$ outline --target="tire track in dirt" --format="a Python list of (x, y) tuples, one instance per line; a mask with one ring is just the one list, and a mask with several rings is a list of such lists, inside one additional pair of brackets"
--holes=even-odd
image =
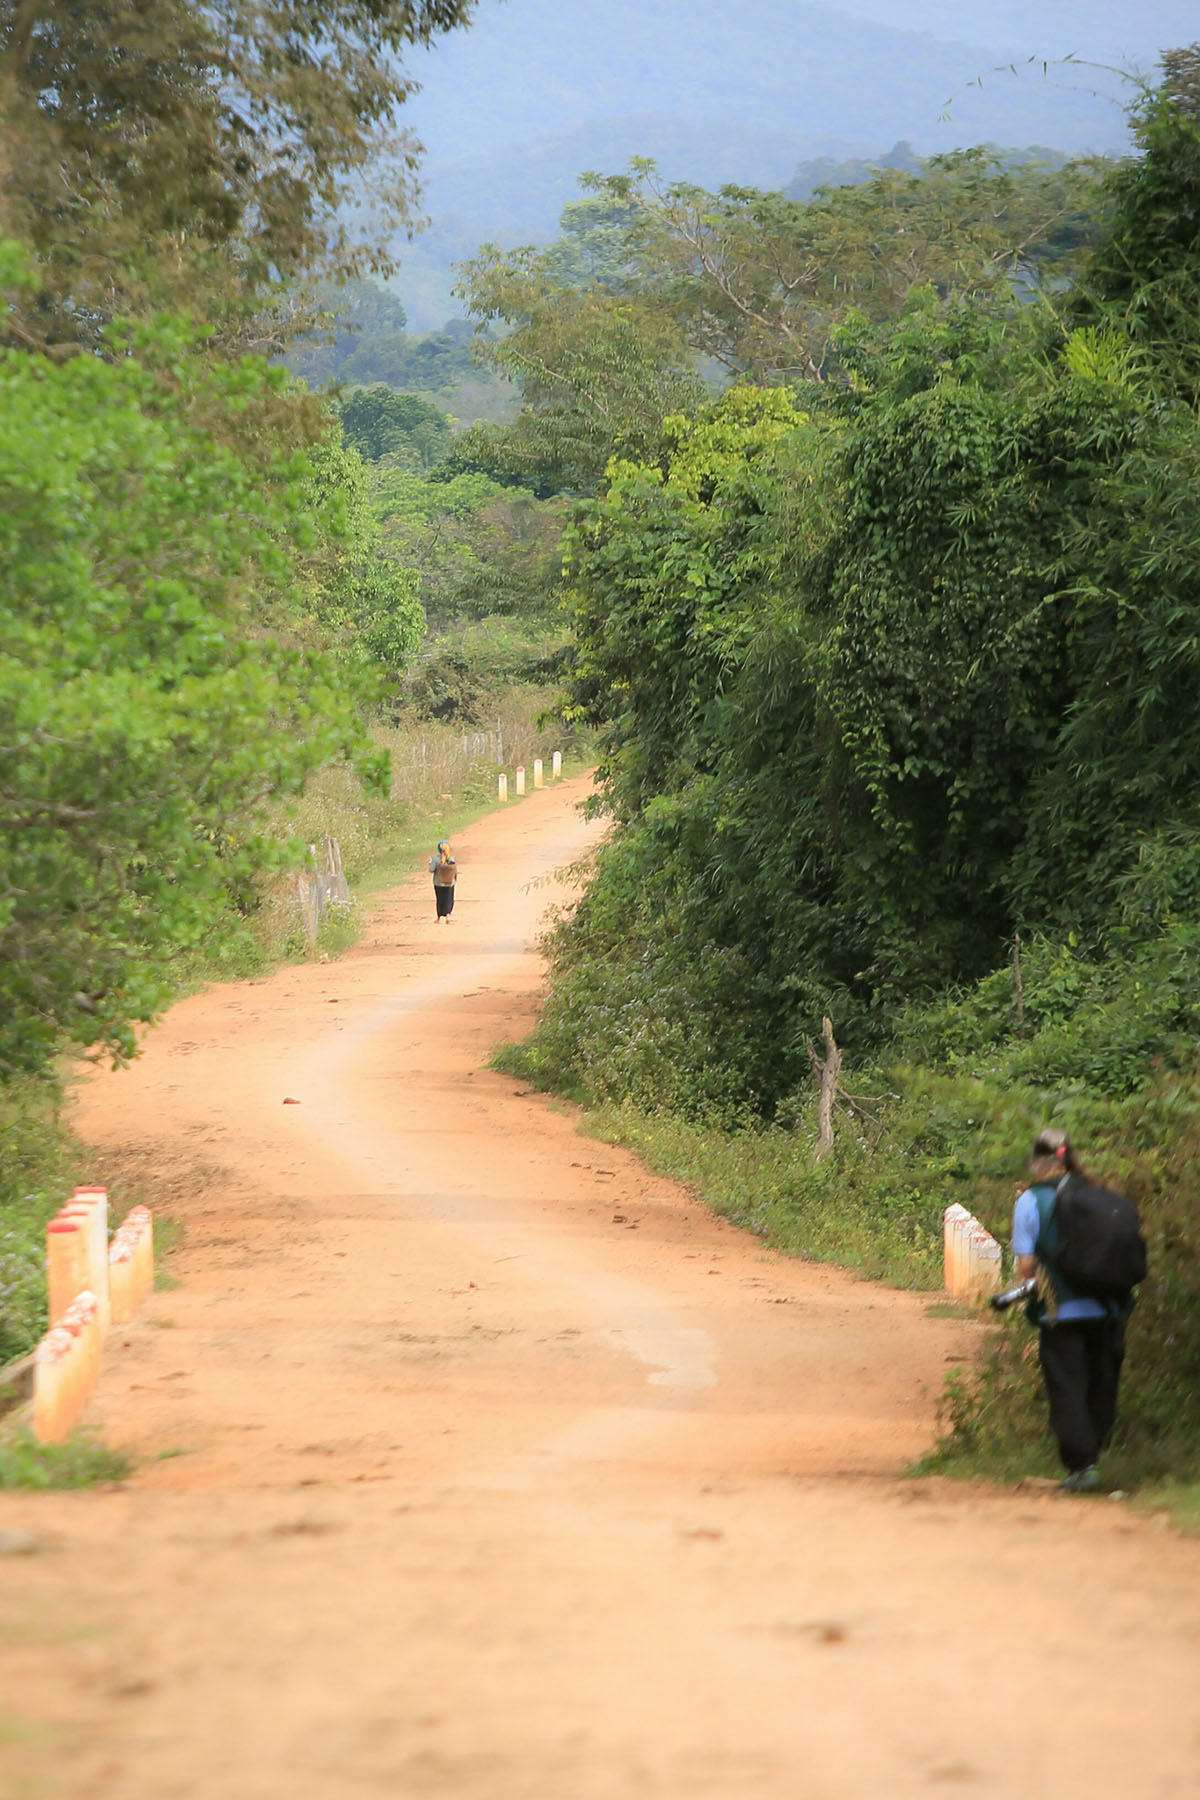
[(385, 896), (361, 945), (342, 959), (190, 997), (150, 1033), (138, 1065), (83, 1084), (76, 1115), (111, 1168), (138, 1166), (184, 1225), (176, 1291), (156, 1295), (144, 1322), (113, 1344), (95, 1422), (140, 1453), (136, 1477), (116, 1492), (0, 1498), (0, 1525), (34, 1531), (51, 1549), (0, 1569), (0, 1792), (123, 1800), (349, 1800), (372, 1795), (469, 1800), (790, 1800), (927, 1794), (1191, 1796), (1200, 1784), (1200, 1550), (1115, 1508), (896, 1479), (929, 1438), (945, 1358), (963, 1353), (970, 1331), (927, 1315), (928, 1301), (772, 1255), (621, 1152), (580, 1137), (572, 1113), (486, 1070), (491, 1045), (527, 1022), (541, 967), (527, 946), (555, 888), (540, 883), (593, 840), (573, 783), (486, 819), (462, 838), (460, 899), (451, 926), (435, 927), (426, 879)]

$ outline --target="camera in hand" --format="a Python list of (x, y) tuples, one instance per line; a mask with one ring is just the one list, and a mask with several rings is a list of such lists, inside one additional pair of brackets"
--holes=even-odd
[(990, 1306), (996, 1311), (1003, 1312), (1014, 1306), (1031, 1298), (1037, 1292), (1037, 1281), (1034, 1276), (990, 1297)]

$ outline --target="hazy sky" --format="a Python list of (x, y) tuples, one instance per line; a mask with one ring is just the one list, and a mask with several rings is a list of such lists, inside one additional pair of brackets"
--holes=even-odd
[[(1152, 62), (1159, 51), (1200, 38), (1200, 4), (1195, 0), (1146, 0), (1142, 5), (1129, 0), (978, 0), (968, 7), (959, 0), (849, 0), (839, 10), (897, 27), (930, 32), (939, 37), (989, 45), (1033, 55), (1059, 55), (1073, 52), (1103, 60), (1130, 56), (1144, 65)], [(786, 0), (780, 0), (779, 11), (782, 20), (790, 10)]]
[[(481, 0), (472, 28), (446, 36), (411, 65), (424, 87), (406, 114), (425, 140), (431, 161), (476, 155), (600, 119), (636, 114), (706, 119), (726, 128), (786, 131), (813, 139), (874, 139), (877, 118), (882, 150), (900, 134), (927, 150), (948, 147), (960, 121), (967, 141), (1040, 142), (1071, 150), (1110, 148), (1123, 137), (1122, 105), (1130, 96), (1113, 77), (1075, 68), (1019, 77), (991, 75), (998, 62), (1071, 56), (1153, 70), (1159, 51), (1200, 36), (1200, 0), (979, 0), (823, 0), (532, 0)], [(955, 127), (939, 124), (939, 112), (955, 96)], [(982, 102), (974, 89), (981, 75), (987, 91)], [(1093, 90), (1115, 97), (1098, 105)]]

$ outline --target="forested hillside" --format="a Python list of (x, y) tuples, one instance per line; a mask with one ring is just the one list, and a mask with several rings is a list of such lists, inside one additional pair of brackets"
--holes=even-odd
[[(713, 189), (730, 182), (774, 188), (784, 185), (799, 161), (869, 157), (902, 138), (925, 156), (972, 143), (1052, 143), (1074, 153), (1118, 151), (1125, 141), (1119, 68), (1132, 56), (1137, 67), (1152, 68), (1158, 25), (1125, 9), (1087, 9), (1087, 29), (1071, 29), (1052, 13), (1013, 22), (1014, 0), (951, 19), (935, 0), (911, 0), (907, 6), (800, 4), (793, 0), (756, 0), (735, 10), (717, 0), (692, 0), (684, 30), (674, 10), (626, 0), (592, 11), (543, 0), (486, 0), (472, 32), (440, 43), (429, 53), (411, 115), (429, 149), (427, 201), (436, 230), (400, 252), (415, 272), (410, 312), (424, 329), (446, 317), (434, 273), (485, 240), (510, 245), (548, 239), (581, 169), (620, 169), (636, 154), (654, 158), (670, 179), (688, 179)], [(1072, 53), (1104, 67), (1070, 68), (1053, 62)]]
[[(1200, 1351), (1194, 1139), (1200, 1129), (1196, 790), (1200, 277), (1200, 49), (1169, 55), (1164, 88), (1136, 107), (1137, 157), (1123, 166), (1003, 167), (972, 153), (801, 199), (660, 185), (651, 169), (603, 184), (605, 261), (586, 285), (562, 283), (551, 253), (479, 261), (470, 280), (476, 311), (510, 325), (494, 356), (526, 379), (526, 410), (512, 430), (474, 442), (498, 464), (595, 495), (576, 505), (566, 543), (576, 650), (565, 708), (604, 734), (604, 794), (616, 825), (577, 912), (554, 935), (555, 980), (526, 1068), (624, 1109), (617, 1126), (720, 1188), (739, 1218), (794, 1243), (912, 1279), (932, 1278), (942, 1206), (964, 1197), (1000, 1231), (1031, 1130), (1053, 1117), (1143, 1202), (1156, 1266), (1137, 1319), (1128, 1454), (1193, 1464)], [(810, 1053), (828, 1015), (848, 1056), (834, 1156), (817, 1161)], [(696, 369), (718, 366), (734, 384), (715, 402), (695, 391)]]

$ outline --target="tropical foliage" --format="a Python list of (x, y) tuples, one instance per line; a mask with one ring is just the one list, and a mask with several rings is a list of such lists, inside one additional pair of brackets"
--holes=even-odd
[(305, 463), (267, 443), (255, 454), (222, 441), (222, 424), (263, 403), (283, 379), (260, 364), (209, 367), (191, 356), (187, 336), (162, 326), (126, 341), (119, 361), (80, 356), (59, 366), (16, 350), (0, 353), (0, 555), (6, 571), (6, 627), (0, 661), (0, 827), (1, 1071), (47, 1068), (63, 1039), (129, 1054), (132, 1022), (148, 1017), (166, 994), (169, 957), (201, 930), (219, 892), (261, 867), (266, 849), (256, 828), (269, 797), (299, 789), (310, 772), (335, 756), (358, 757), (372, 779), (355, 688), (317, 648), (303, 648), (287, 630), (300, 596), (305, 544), (317, 543)]
[[(882, 1042), (897, 1004), (986, 974), (1018, 931), (1074, 932), (1101, 952), (1154, 844), (1190, 845), (1197, 771), (1194, 584), (1200, 515), (1188, 499), (1200, 438), (1186, 389), (1191, 335), (1161, 303), (1156, 339), (1111, 274), (1132, 261), (1153, 293), (1167, 285), (1184, 310), (1192, 276), (1176, 222), (1196, 203), (1195, 125), (1159, 100), (1142, 120), (1144, 154), (1134, 169), (1117, 171), (1100, 208), (1093, 260), (1060, 304), (1032, 303), (1018, 282), (913, 289), (894, 320), (847, 308), (835, 333), (839, 380), (805, 385), (802, 405), (784, 389), (738, 386), (718, 401), (661, 423), (653, 457), (612, 459), (601, 494), (576, 508), (567, 561), (578, 648), (568, 705), (605, 732), (607, 793), (622, 827), (559, 951), (599, 1014), (595, 969), (625, 997), (577, 1060), (609, 1092), (622, 1089), (617, 1040), (689, 984), (680, 1032), (647, 1031), (644, 1091), (677, 1092), (677, 1059), (721, 1067), (719, 1088), (768, 1113), (806, 1074), (806, 1044), (823, 1012), (833, 1012), (853, 1046)], [(696, 1105), (709, 1105), (712, 1080), (697, 1078)], [(712, 988), (693, 979), (715, 957)]]
[[(1071, 192), (1017, 255), (1011, 226), (1031, 192), (969, 159), (926, 180), (893, 173), (785, 216), (776, 197), (729, 195), (716, 208), (690, 194), (604, 184), (636, 209), (635, 246), (652, 226), (666, 280), (637, 304), (666, 306), (685, 336), (743, 376), (719, 398), (667, 413), (640, 455), (619, 438), (594, 495), (576, 503), (568, 536), (567, 589), (578, 644), (564, 705), (602, 733), (605, 802), (616, 821), (577, 908), (551, 935), (554, 978), (540, 1028), (520, 1059), (528, 1074), (604, 1102), (612, 1128), (719, 1197), (734, 1216), (784, 1243), (911, 1280), (934, 1280), (938, 1217), (948, 1200), (965, 1198), (1001, 1233), (1030, 1132), (1056, 1117), (1143, 1206), (1156, 1271), (1134, 1325), (1128, 1467), (1196, 1465), (1197, 1259), (1195, 967), (1200, 901), (1198, 608), (1200, 456), (1195, 351), (1200, 334), (1200, 135), (1192, 51), (1169, 58), (1167, 86), (1138, 108), (1138, 157)], [(1026, 1458), (1042, 1425), (1016, 1338), (979, 1390), (956, 1399), (954, 1452), (1002, 1442)], [(829, 1014), (853, 1070), (832, 1158), (814, 1159), (809, 1048)], [(821, 233), (836, 233), (844, 251), (795, 296), (754, 276)], [(915, 245), (888, 237), (900, 217), (913, 226)]]

